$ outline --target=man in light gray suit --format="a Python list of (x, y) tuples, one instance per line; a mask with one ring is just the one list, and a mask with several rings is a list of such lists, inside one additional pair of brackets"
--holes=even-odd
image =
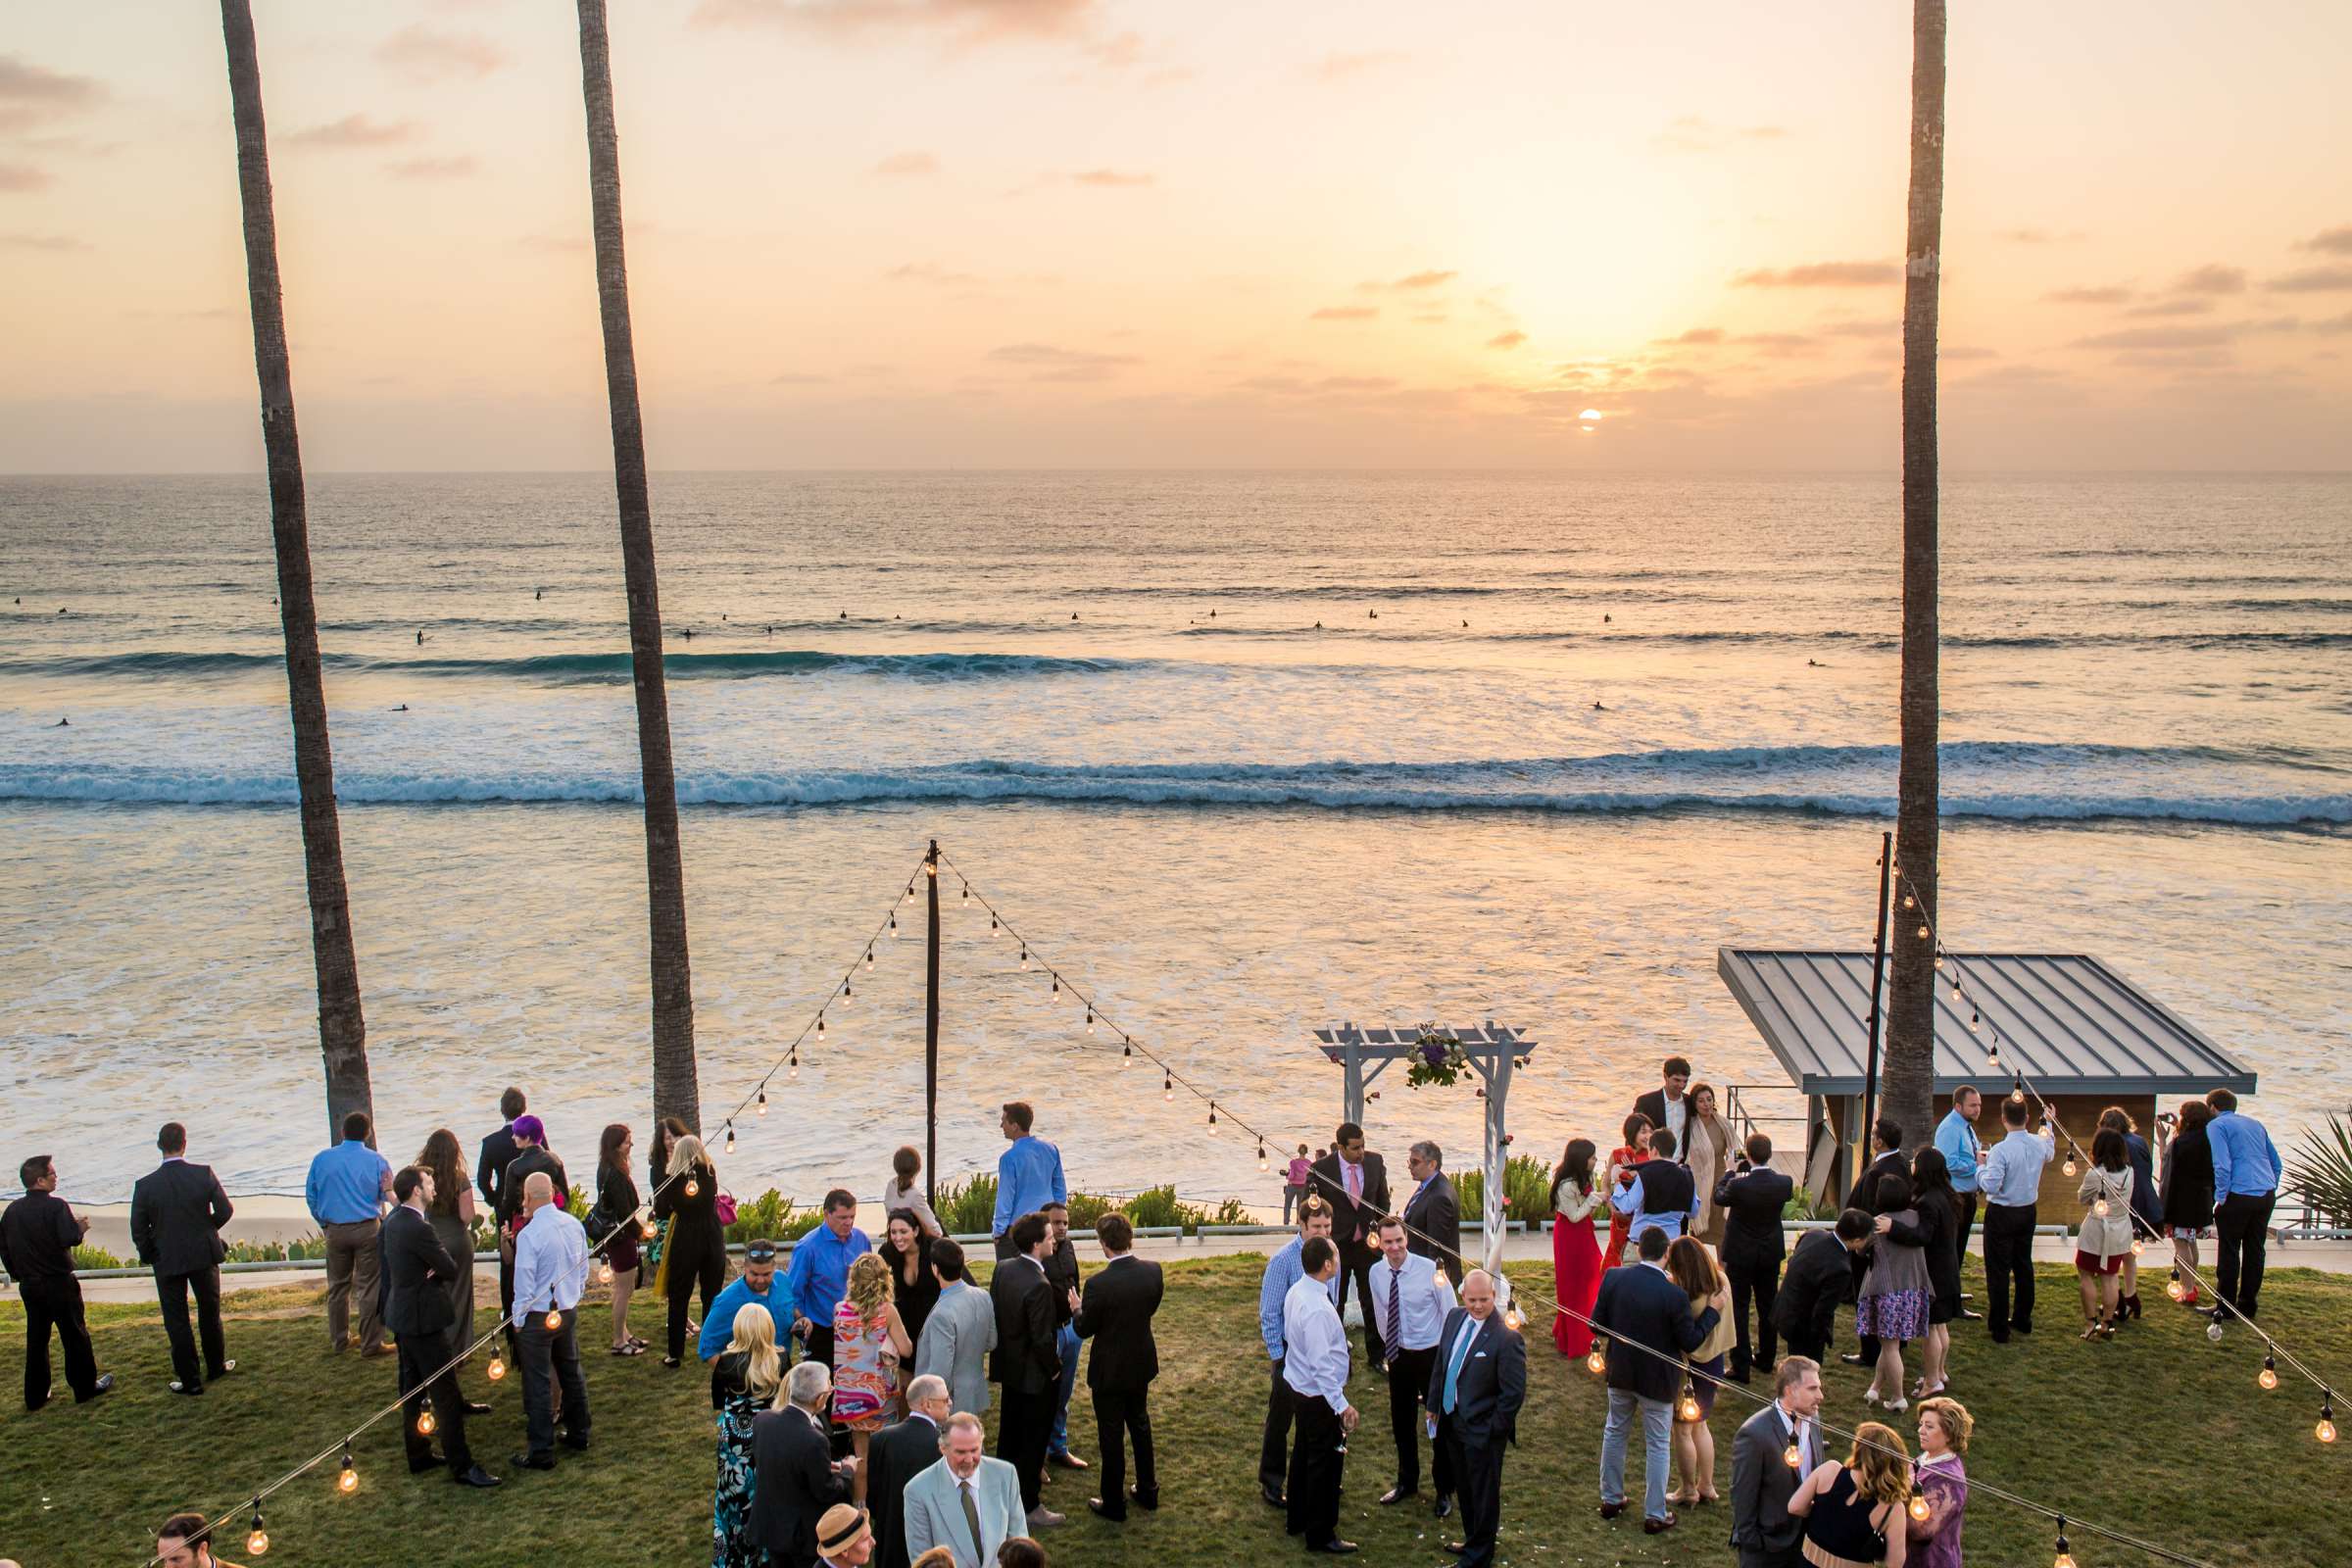
[(948, 1384), (952, 1409), (977, 1414), (990, 1408), (987, 1357), (997, 1345), (996, 1313), (989, 1296), (968, 1281), (963, 1251), (956, 1242), (942, 1239), (931, 1244), (931, 1265), (942, 1291), (925, 1324), (916, 1348), (914, 1375), (937, 1375)]
[(1731, 1542), (1737, 1552), (1739, 1568), (1802, 1568), (1802, 1520), (1790, 1517), (1787, 1506), (1803, 1478), (1824, 1459), (1818, 1418), (1822, 1393), (1819, 1364), (1803, 1356), (1788, 1356), (1778, 1365), (1775, 1401), (1742, 1424), (1735, 1439), (1731, 1487), (1734, 1526)]
[(1017, 1472), (1011, 1463), (984, 1455), (985, 1435), (979, 1417), (963, 1410), (952, 1416), (941, 1438), (942, 1459), (906, 1483), (902, 1505), (906, 1548), (911, 1559), (937, 1546), (952, 1550), (956, 1568), (991, 1568), (1005, 1539), (1028, 1536)]

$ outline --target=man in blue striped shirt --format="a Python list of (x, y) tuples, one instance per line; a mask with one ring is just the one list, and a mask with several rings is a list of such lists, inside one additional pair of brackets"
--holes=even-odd
[(2217, 1303), (2201, 1311), (2224, 1321), (2234, 1312), (2253, 1319), (2265, 1266), (2268, 1226), (2275, 1206), (2281, 1160), (2264, 1124), (2238, 1112), (2235, 1094), (2219, 1088), (2205, 1098), (2216, 1114), (2207, 1129), (2214, 1170), (2215, 1221), (2218, 1238)]
[[(1933, 1145), (1945, 1160), (1952, 1187), (1958, 1196), (1957, 1218), (1958, 1251), (1964, 1258), (1978, 1210), (1981, 1169), (1988, 1158), (1975, 1128), (1982, 1111), (1982, 1097), (1975, 1087), (1963, 1084), (1954, 1090), (1950, 1110), (1936, 1128)], [(1968, 1319), (1982, 1318), (1982, 1314), (1963, 1306), (1959, 1315)]]
[(1311, 1194), (1300, 1201), (1298, 1213), (1298, 1234), (1277, 1250), (1268, 1261), (1261, 1284), (1258, 1323), (1271, 1365), (1271, 1381), (1259, 1468), (1261, 1494), (1270, 1505), (1287, 1509), (1286, 1489), (1294, 1399), (1284, 1377), (1285, 1342), (1285, 1302), (1289, 1292), (1302, 1276), (1301, 1251), (1305, 1242), (1316, 1237), (1330, 1239), (1333, 1225), (1332, 1209), (1322, 1198)]
[(1012, 1224), (1027, 1213), (1043, 1211), (1050, 1203), (1066, 1204), (1067, 1195), (1061, 1159), (1056, 1146), (1031, 1135), (1035, 1112), (1027, 1102), (1015, 1101), (1002, 1106), (1001, 1129), (1010, 1145), (1000, 1157), (997, 1200), (991, 1225), (999, 1260), (1014, 1255), (1009, 1234)]
[(2005, 1134), (1980, 1171), (1980, 1186), (1986, 1201), (1984, 1235), (1988, 1306), (1988, 1332), (1994, 1343), (2007, 1343), (2012, 1333), (2031, 1335), (2034, 1286), (2032, 1250), (2041, 1175), (2054, 1152), (2054, 1138), (2047, 1120), (2037, 1135), (2027, 1132), (2028, 1107), (2021, 1098), (2012, 1097), (2001, 1104)]

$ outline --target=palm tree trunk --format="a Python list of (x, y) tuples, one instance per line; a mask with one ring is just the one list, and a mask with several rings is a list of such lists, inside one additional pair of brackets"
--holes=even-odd
[(597, 269), (639, 734), (648, 870), (655, 1116), (676, 1115), (690, 1128), (700, 1129), (684, 877), (668, 717), (655, 555), (627, 286), (606, 0), (577, 0)]
[(365, 1029), (344, 870), (309, 550), (306, 501), (278, 269), (265, 120), (250, 0), (220, 0), (232, 103), (249, 289), (286, 661), (330, 1138), (339, 1138), (342, 1118), (353, 1110), (373, 1114)]
[(1936, 992), (1933, 941), (1921, 936), (1936, 919), (1939, 796), (1937, 387), (1936, 349), (1943, 175), (1946, 19), (1945, 0), (1915, 0), (1910, 189), (1907, 225), (1902, 403), (1903, 613), (1900, 663), (1897, 861), (1902, 874), (1898, 887), (1917, 901), (1908, 908), (1896, 898), (1883, 1113), (1902, 1125), (1906, 1150), (1928, 1142), (1933, 1104)]

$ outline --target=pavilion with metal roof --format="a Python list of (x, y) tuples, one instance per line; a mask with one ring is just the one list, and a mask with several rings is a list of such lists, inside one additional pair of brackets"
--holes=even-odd
[[(2082, 954), (1952, 954), (1945, 957), (1964, 976), (1970, 1000), (1957, 1003), (1948, 987), (1936, 987), (1935, 1083), (1939, 1116), (1952, 1090), (1969, 1083), (1986, 1091), (1985, 1142), (1997, 1141), (1999, 1090), (2020, 1071), (2084, 1141), (2104, 1105), (2120, 1104), (2150, 1129), (2159, 1099), (2195, 1097), (2220, 1087), (2247, 1096), (2256, 1090), (2256, 1075), (2200, 1031), (2100, 960)], [(1856, 1168), (1852, 1158), (1821, 1160), (1819, 1129), (1828, 1127), (1833, 1149), (1857, 1150), (1869, 1049), (1873, 955), (1869, 953), (1724, 948), (1718, 952), (1718, 973), (1796, 1089), (1808, 1097), (1808, 1127), (1818, 1130), (1805, 1168), (1841, 1192)], [(1997, 1030), (2001, 1067), (1989, 1066), (1986, 1043)]]

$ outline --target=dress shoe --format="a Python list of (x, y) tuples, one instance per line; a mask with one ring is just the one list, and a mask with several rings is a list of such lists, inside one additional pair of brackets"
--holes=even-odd
[(486, 1415), (492, 1411), (492, 1404), (482, 1401), (465, 1400), (462, 1407), (465, 1413), (470, 1416)]
[(2016, 1334), (2030, 1337), (2033, 1332), (2031, 1325), (2023, 1322), (2012, 1322), (2011, 1331)]
[(566, 1435), (560, 1440), (562, 1446), (572, 1451), (584, 1452), (590, 1448), (590, 1437), (585, 1433), (576, 1435)]
[(1984, 1320), (1984, 1314), (1972, 1308), (1962, 1307), (1958, 1315), (1961, 1319), (1969, 1321), (1980, 1321)]
[(225, 1358), (220, 1368), (208, 1372), (206, 1381), (217, 1381), (233, 1373), (238, 1367), (237, 1358)]
[(1135, 1505), (1149, 1511), (1156, 1511), (1159, 1505), (1158, 1495), (1155, 1492), (1148, 1496), (1133, 1489), (1129, 1489), (1128, 1496)]
[(1278, 1509), (1287, 1508), (1287, 1501), (1281, 1490), (1273, 1486), (1261, 1483), (1260, 1494), (1263, 1500), (1269, 1505)]
[(1454, 1512), (1454, 1497), (1450, 1494), (1441, 1494), (1436, 1499), (1433, 1506), (1433, 1517), (1443, 1519), (1449, 1517)]
[(1315, 1551), (1328, 1554), (1352, 1554), (1359, 1550), (1358, 1544), (1349, 1541), (1335, 1539), (1309, 1548)]
[(1378, 1503), (1382, 1505), (1391, 1505), (1417, 1495), (1417, 1490), (1409, 1490), (1394, 1487), (1377, 1498)]
[(1086, 1504), (1089, 1510), (1097, 1516), (1112, 1522), (1125, 1522), (1126, 1514), (1122, 1511), (1112, 1511), (1101, 1497), (1089, 1497)]
[(545, 1471), (553, 1471), (556, 1467), (556, 1460), (552, 1454), (540, 1455), (535, 1456), (526, 1452), (519, 1452), (511, 1456), (510, 1463), (513, 1468)]
[(1599, 1516), (1605, 1520), (1611, 1520), (1621, 1515), (1624, 1511), (1626, 1505), (1623, 1500), (1612, 1502), (1604, 1501), (1599, 1504)]
[(1660, 1517), (1644, 1517), (1643, 1528), (1645, 1534), (1656, 1535), (1672, 1530), (1678, 1522), (1678, 1515), (1670, 1511)]
[(200, 1396), (205, 1392), (202, 1383), (185, 1383), (175, 1379), (170, 1383), (171, 1392), (176, 1395), (191, 1396)]
[(1467, 1551), (1467, 1543), (1460, 1541), (1446, 1542), (1445, 1549), (1458, 1558)]
[(501, 1484), (500, 1479), (488, 1473), (477, 1463), (461, 1472), (453, 1472), (452, 1479), (457, 1485), (481, 1489), (495, 1488)]
[(1073, 1452), (1064, 1450), (1060, 1452), (1049, 1454), (1049, 1462), (1061, 1468), (1078, 1471), (1082, 1471), (1090, 1468), (1088, 1462)]
[(428, 1452), (422, 1456), (411, 1457), (408, 1461), (408, 1467), (411, 1474), (422, 1474), (442, 1467), (445, 1462), (441, 1457)]
[(1041, 1506), (1027, 1513), (1027, 1523), (1032, 1530), (1056, 1527), (1065, 1522), (1065, 1516)]
[(1858, 1366), (1864, 1364), (1863, 1358), (1859, 1352), (1844, 1352), (1838, 1357), (1843, 1364)]
[(363, 1348), (361, 1354), (367, 1358), (378, 1358), (397, 1354), (396, 1348), (388, 1345), (370, 1348)]
[(94, 1385), (90, 1395), (77, 1397), (77, 1402), (87, 1402), (87, 1399), (97, 1397), (113, 1391), (116, 1385), (115, 1374), (108, 1373), (100, 1376)]

